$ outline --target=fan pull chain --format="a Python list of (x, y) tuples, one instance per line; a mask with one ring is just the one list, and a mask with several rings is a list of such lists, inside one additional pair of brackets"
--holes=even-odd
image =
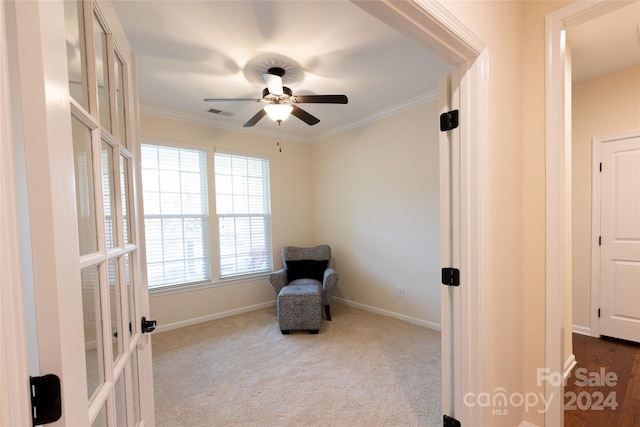
[(282, 150), (280, 142), (280, 129), (281, 121), (278, 121), (277, 134), (277, 141), (276, 139), (278, 150), (279, 148), (279, 152), (282, 152)]

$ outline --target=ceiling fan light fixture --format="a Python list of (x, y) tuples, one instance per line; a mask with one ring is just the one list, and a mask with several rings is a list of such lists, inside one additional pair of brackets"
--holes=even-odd
[(266, 106), (265, 105), (264, 109), (270, 119), (279, 123), (287, 119), (294, 108), (288, 104), (270, 104)]

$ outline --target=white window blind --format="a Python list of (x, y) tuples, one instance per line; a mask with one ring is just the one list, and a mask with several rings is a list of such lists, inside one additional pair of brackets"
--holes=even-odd
[(215, 157), (215, 168), (216, 210), (218, 222), (219, 236), (220, 278), (225, 277), (271, 271), (271, 232), (269, 163), (268, 159), (216, 152)]
[(211, 279), (210, 268), (207, 183), (206, 166), (206, 151), (143, 144), (141, 148), (142, 173), (148, 280), (150, 288), (168, 285), (207, 281)]

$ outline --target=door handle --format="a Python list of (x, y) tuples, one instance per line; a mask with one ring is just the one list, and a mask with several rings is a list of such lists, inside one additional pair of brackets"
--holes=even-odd
[(143, 316), (141, 320), (141, 332), (144, 333), (149, 333), (153, 332), (156, 328), (157, 324), (156, 320), (148, 320)]

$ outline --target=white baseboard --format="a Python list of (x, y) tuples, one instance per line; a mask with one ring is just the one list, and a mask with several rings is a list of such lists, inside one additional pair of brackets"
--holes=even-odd
[(577, 363), (576, 359), (574, 354), (571, 354), (567, 359), (564, 364), (563, 380), (564, 378), (565, 382), (569, 376), (570, 376), (571, 372), (576, 365)]
[(340, 303), (367, 311), (405, 321), (416, 325), (425, 327), (437, 331), (441, 331), (441, 325), (437, 323), (432, 322), (405, 315), (363, 304), (344, 299), (343, 298), (333, 297), (333, 299)]
[(260, 309), (276, 305), (275, 299), (274, 301), (267, 302), (243, 307), (209, 315), (190, 319), (184, 321), (176, 322), (164, 325), (159, 325), (156, 330), (156, 332), (163, 332), (205, 322), (235, 315)]
[(519, 427), (539, 427), (539, 426), (530, 422), (526, 421), (522, 421), (519, 425)]
[[(222, 312), (185, 320), (168, 324), (159, 325), (155, 332), (158, 333), (193, 325), (256, 310), (276, 305), (275, 299), (274, 301), (248, 306)], [(336, 297), (332, 298), (340, 303), (367, 311), (401, 320), (437, 331), (441, 331), (441, 326), (440, 324), (382, 309)]]
[(591, 336), (591, 329), (588, 327), (581, 326), (577, 325), (572, 325), (572, 332), (578, 334), (589, 336)]

